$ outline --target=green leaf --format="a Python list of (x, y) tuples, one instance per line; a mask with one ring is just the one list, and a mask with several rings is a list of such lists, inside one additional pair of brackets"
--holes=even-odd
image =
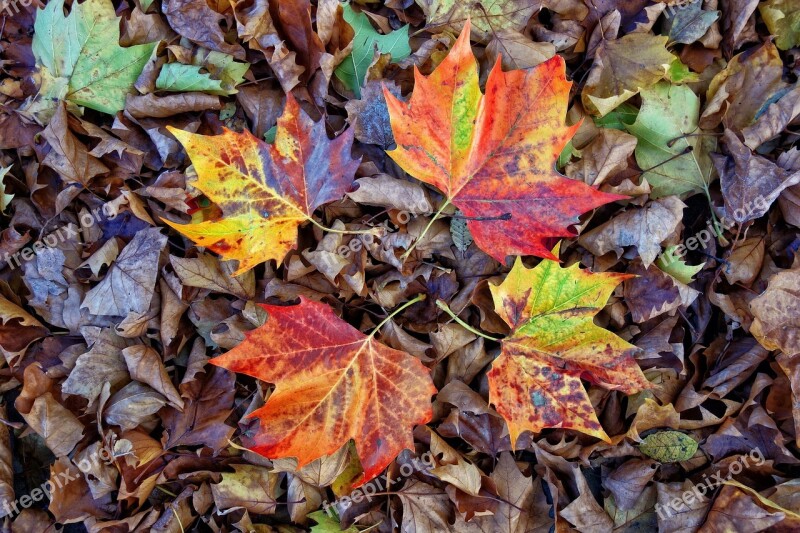
[(657, 267), (669, 275), (686, 285), (690, 284), (693, 280), (694, 276), (703, 269), (705, 263), (695, 266), (688, 265), (674, 254), (678, 245), (668, 247), (656, 262)]
[(364, 83), (367, 71), (372, 63), (375, 47), (382, 54), (391, 54), (393, 63), (406, 58), (412, 53), (409, 44), (409, 29), (408, 25), (387, 35), (381, 35), (372, 26), (366, 14), (354, 11), (349, 4), (343, 5), (344, 19), (354, 29), (353, 48), (352, 52), (335, 70), (336, 77), (345, 84), (345, 86), (354, 92), (357, 98), (361, 98), (361, 88)]
[(698, 442), (686, 434), (676, 431), (669, 430), (667, 431), (662, 431), (648, 435), (639, 446), (639, 450), (644, 454), (662, 463), (678, 462), (688, 460), (693, 457), (698, 448)]
[(3, 181), (6, 174), (7, 174), (11, 167), (4, 168), (0, 167), (0, 213), (4, 213), (11, 201), (14, 197), (14, 195), (8, 194), (5, 193), (5, 189)]
[(82, 3), (73, 3), (70, 15), (64, 16), (64, 0), (53, 0), (38, 12), (34, 27), (32, 50), (42, 78), (42, 85), (36, 99), (31, 102), (27, 110), (43, 124), (49, 121), (59, 100), (65, 99), (79, 106), (84, 106), (106, 113), (113, 114), (123, 109), (126, 97), (158, 43), (151, 43), (124, 48), (119, 46), (119, 21), (110, 0), (87, 0)]
[(615, 109), (602, 117), (594, 117), (595, 126), (614, 129), (625, 131), (627, 127), (635, 121), (639, 111), (636, 107), (628, 103), (623, 103)]
[(775, 43), (777, 47), (783, 50), (787, 50), (793, 47), (800, 45), (800, 4), (795, 0), (768, 0), (759, 4), (759, 10), (770, 33), (777, 36)]
[[(359, 531), (354, 525), (342, 531), (339, 520), (334, 517), (330, 516), (323, 510), (319, 510), (308, 514), (308, 517), (315, 521), (316, 525), (311, 526), (311, 533), (359, 533)], [(332, 506), (331, 508), (332, 514), (334, 509)]]
[(238, 92), (235, 88), (238, 84), (243, 82), (243, 77), (249, 68), (249, 63), (241, 63), (234, 61), (233, 56), (215, 51), (199, 50), (192, 58), (192, 64), (172, 63), (163, 66), (156, 81), (156, 89), (175, 92), (199, 91), (221, 96), (231, 95)]
[(202, 91), (217, 94), (227, 94), (222, 87), (222, 81), (213, 79), (207, 72), (202, 72), (202, 67), (193, 65), (187, 65), (179, 63), (170, 63), (163, 66), (156, 81), (156, 89), (174, 92)]
[(684, 83), (695, 82), (699, 80), (699, 75), (691, 71), (688, 66), (682, 63), (677, 57), (670, 65), (667, 74), (669, 80), (675, 83)]
[(635, 122), (627, 127), (628, 131), (639, 139), (634, 154), (638, 165), (643, 170), (642, 179), (646, 179), (652, 187), (652, 198), (672, 195), (686, 195), (706, 190), (710, 182), (713, 165), (709, 154), (716, 148), (716, 137), (703, 134), (698, 125), (700, 106), (699, 99), (688, 86), (673, 86), (666, 82), (661, 82), (652, 87), (641, 91), (643, 104)]

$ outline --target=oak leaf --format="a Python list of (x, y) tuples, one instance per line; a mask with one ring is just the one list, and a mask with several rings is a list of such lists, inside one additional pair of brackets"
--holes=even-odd
[(513, 329), (511, 335), (502, 341), (502, 350), (488, 374), (490, 394), (490, 401), (507, 421), (512, 445), (524, 430), (538, 432), (545, 428), (573, 429), (609, 441), (608, 437), (600, 425), (588, 396), (581, 382), (582, 378), (610, 389), (631, 394), (651, 386), (633, 359), (637, 348), (593, 323), (593, 318), (603, 307), (617, 285), (631, 276), (615, 273), (594, 273), (577, 269), (577, 264), (563, 269), (556, 261), (545, 260), (532, 269), (527, 269), (518, 258), (511, 271), (500, 285), (490, 285), (496, 313)]
[(204, 136), (169, 127), (169, 131), (182, 143), (194, 165), (199, 179), (193, 185), (222, 209), (223, 219), (183, 225), (164, 221), (197, 243), (218, 253), (227, 259), (239, 260), (239, 268), (232, 275), (237, 276), (263, 262), (275, 259), (280, 262), (288, 251), (296, 247), (298, 226), (311, 219), (315, 209), (323, 204), (340, 199), (350, 189), (359, 162), (351, 157), (350, 150), (353, 139), (352, 129), (332, 141), (328, 139), (323, 122), (314, 123), (290, 94), (283, 115), (279, 118), (275, 143), (268, 145), (248, 132), (238, 133), (226, 129), (222, 135)]
[(485, 96), (480, 91), (476, 64), (469, 42), (470, 26), (469, 22), (447, 57), (429, 77), (415, 73), (416, 86), (408, 104), (384, 90), (397, 148), (387, 153), (409, 174), (440, 189), (448, 199), (443, 208), (452, 203), (470, 218), (468, 228), (479, 247), (501, 262), (509, 255), (535, 255), (552, 258), (546, 238), (573, 235), (567, 227), (578, 222), (578, 216), (589, 210), (624, 197), (600, 192), (578, 181), (567, 179), (554, 171), (554, 162), (579, 125), (564, 126), (564, 117), (571, 83), (566, 80), (564, 59), (557, 56), (529, 70), (502, 72), (499, 59), (488, 78)]
[(262, 430), (254, 436), (249, 448), (270, 458), (296, 457), (299, 468), (325, 455), (331, 455), (353, 438), (363, 469), (362, 482), (374, 478), (405, 448), (413, 448), (412, 427), (430, 421), (432, 414), (431, 397), (436, 391), (427, 368), (416, 358), (375, 341), (373, 335), (366, 336), (336, 316), (328, 305), (301, 298), (301, 304), (293, 306), (262, 305), (269, 315), (265, 324), (247, 335), (245, 341), (225, 354), (211, 360), (213, 364), (275, 384), (275, 389), (264, 406), (248, 415), (260, 418)]

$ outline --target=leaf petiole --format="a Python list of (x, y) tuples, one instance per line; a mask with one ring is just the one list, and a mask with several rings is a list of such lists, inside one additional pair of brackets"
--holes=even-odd
[(421, 233), (417, 238), (400, 258), (401, 262), (404, 262), (410, 254), (415, 248), (426, 234), (429, 230), (435, 221), (439, 218), (442, 213), (450, 204), (450, 199), (447, 199), (442, 205), (439, 209), (434, 215)]
[(494, 341), (498, 342), (502, 340), (502, 339), (492, 337), (485, 334), (472, 327), (465, 322), (456, 315), (449, 307), (445, 302), (441, 300), (437, 300), (436, 305), (445, 312), (460, 325), (469, 331), (475, 334), (488, 340)]
[(422, 301), (426, 299), (427, 295), (423, 293), (418, 295), (413, 299), (405, 303), (395, 310), (390, 314), (382, 321), (375, 327), (368, 337), (372, 337), (388, 322), (395, 316), (410, 306), (418, 302)]

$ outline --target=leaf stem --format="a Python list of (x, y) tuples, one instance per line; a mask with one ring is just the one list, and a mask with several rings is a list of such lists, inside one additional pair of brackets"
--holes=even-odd
[(436, 305), (445, 312), (460, 325), (469, 331), (475, 334), (488, 340), (494, 341), (498, 342), (502, 340), (502, 339), (492, 337), (485, 334), (472, 327), (465, 322), (456, 315), (449, 307), (445, 302), (441, 300), (437, 300)]
[(340, 230), (329, 228), (325, 226), (313, 219), (314, 218), (309, 217), (309, 219), (314, 225), (318, 227), (322, 230), (326, 232), (338, 234), (351, 235), (359, 235), (374, 234), (375, 229), (363, 230)]
[(369, 337), (373, 337), (381, 328), (395, 316), (410, 306), (418, 302), (422, 301), (426, 299), (427, 295), (423, 293), (418, 295), (413, 299), (405, 303), (395, 310), (376, 326), (370, 334)]
[(448, 198), (434, 215), (422, 232), (403, 255), (400, 258), (401, 262), (404, 262), (410, 254), (412, 252), (442, 213), (450, 204), (450, 199)]

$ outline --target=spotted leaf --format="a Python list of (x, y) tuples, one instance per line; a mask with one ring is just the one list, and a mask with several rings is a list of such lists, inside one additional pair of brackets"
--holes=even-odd
[(478, 246), (501, 262), (509, 255), (535, 255), (552, 258), (546, 238), (573, 235), (569, 228), (584, 212), (624, 197), (601, 192), (581, 182), (565, 178), (555, 171), (555, 161), (580, 124), (567, 127), (564, 123), (571, 83), (565, 79), (565, 62), (559, 55), (531, 69), (502, 72), (500, 57), (488, 77), (485, 96), (480, 90), (477, 66), (469, 42), (470, 26), (468, 22), (461, 35), (445, 59), (428, 78), (415, 71), (415, 89), (408, 103), (402, 102), (388, 91), (384, 90), (397, 149), (387, 152), (405, 171), (420, 180), (436, 187), (469, 218), (468, 227)]
[(608, 441), (608, 437), (600, 425), (581, 379), (585, 379), (612, 390), (619, 390), (631, 394), (650, 386), (633, 358), (637, 348), (608, 331), (594, 324), (593, 318), (603, 307), (617, 285), (632, 276), (615, 273), (593, 273), (578, 269), (577, 264), (563, 269), (556, 261), (544, 260), (534, 268), (528, 270), (518, 258), (511, 271), (500, 285), (490, 285), (496, 312), (512, 329), (511, 335), (502, 341), (502, 353), (493, 363), (489, 375), (490, 400), (507, 422), (512, 442), (524, 431), (538, 432), (545, 428), (573, 429)]
[(379, 343), (372, 335), (366, 336), (336, 316), (330, 306), (301, 298), (301, 304), (294, 306), (261, 305), (270, 315), (264, 325), (248, 334), (246, 340), (232, 350), (212, 360), (213, 364), (275, 384), (275, 389), (264, 406), (249, 415), (261, 419), (261, 429), (247, 446), (270, 458), (297, 457), (299, 468), (325, 455), (332, 454), (353, 438), (364, 473), (361, 482), (374, 478), (405, 448), (413, 448), (412, 428), (432, 418), (431, 396), (436, 393), (429, 371), (417, 358)]
[(170, 127), (169, 131), (182, 143), (191, 159), (198, 176), (195, 186), (222, 210), (223, 218), (184, 225), (164, 221), (203, 247), (207, 247), (228, 259), (237, 259), (240, 265), (234, 276), (243, 273), (260, 263), (274, 259), (280, 263), (289, 250), (296, 248), (297, 230), (300, 225), (310, 220), (316, 207), (339, 199), (350, 190), (359, 162), (351, 157), (353, 129), (333, 140), (328, 139), (323, 122), (314, 123), (290, 94), (284, 112), (278, 121), (275, 143), (269, 145), (246, 131), (239, 133), (226, 129), (223, 134), (215, 136), (198, 135)]

